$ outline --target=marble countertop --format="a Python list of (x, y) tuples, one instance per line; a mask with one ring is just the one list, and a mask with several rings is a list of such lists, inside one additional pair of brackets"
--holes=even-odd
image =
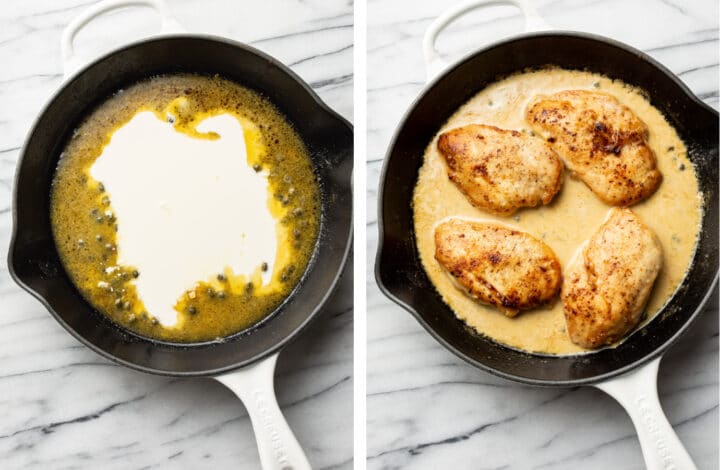
[[(592, 388), (542, 389), (521, 386), (478, 371), (445, 350), (410, 315), (383, 296), (377, 288), (372, 271), (377, 244), (376, 189), (386, 147), (399, 120), (423, 87), (425, 75), (421, 49), (421, 38), (429, 23), (441, 13), (447, 2), (397, 0), (393, 2), (370, 0), (368, 4), (368, 226), (367, 276), (368, 284), (367, 444), (369, 469), (434, 468), (513, 469), (645, 469), (637, 438), (628, 416), (612, 398)], [(678, 0), (604, 1), (535, 0), (540, 13), (554, 28), (592, 32), (615, 38), (649, 53), (676, 73), (704, 102), (718, 108), (718, 3), (714, 0), (682, 1)], [(700, 469), (716, 469), (718, 461), (718, 305), (716, 296), (706, 312), (662, 361), (659, 382), (661, 401), (672, 424)], [(453, 24), (439, 39), (439, 48), (446, 58), (457, 58), (489, 42), (521, 31), (524, 22), (513, 7), (498, 7), (476, 12)]]
[[(40, 303), (14, 285), (3, 260), (0, 268), (0, 469), (50, 468), (55, 469), (86, 468), (259, 468), (259, 462), (249, 419), (240, 401), (220, 384), (208, 379), (184, 380), (149, 376), (114, 365), (84, 347), (57, 324)], [(353, 19), (351, 2), (326, 0), (272, 0), (251, 3), (214, 0), (170, 0), (170, 11), (188, 31), (223, 36), (246, 42), (278, 58), (310, 83), (323, 100), (345, 117), (352, 119), (352, 89)], [(314, 468), (351, 468), (353, 447), (352, 406), (352, 310), (335, 307), (326, 313), (281, 355), (276, 376), (276, 391), (287, 418)], [(11, 226), (11, 195), (15, 165), (20, 147), (32, 122), (61, 81), (60, 34), (67, 23), (94, 2), (86, 0), (5, 1), (0, 12), (0, 236), (1, 258), (6, 260)], [(150, 10), (136, 9), (109, 14), (78, 34), (75, 47), (82, 53), (94, 55), (154, 32), (159, 22)], [(351, 300), (351, 290), (340, 294)]]

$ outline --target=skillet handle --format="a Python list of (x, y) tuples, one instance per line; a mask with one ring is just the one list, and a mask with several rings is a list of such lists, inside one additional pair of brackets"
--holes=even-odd
[(432, 22), (426, 31), (423, 40), (423, 51), (426, 68), (426, 81), (428, 82), (449, 65), (445, 60), (441, 58), (435, 46), (438, 35), (452, 22), (470, 11), (482, 7), (504, 5), (513, 5), (519, 8), (525, 18), (525, 32), (539, 31), (550, 29), (549, 25), (544, 21), (532, 4), (530, 0), (466, 0), (448, 9)]
[(76, 55), (73, 46), (73, 41), (77, 33), (87, 24), (98, 16), (110, 11), (127, 7), (148, 7), (154, 9), (161, 18), (161, 28), (159, 34), (181, 33), (185, 31), (179, 23), (169, 15), (169, 10), (163, 0), (104, 0), (95, 4), (83, 12), (66, 26), (61, 37), (61, 49), (64, 74), (65, 78), (71, 75), (81, 67), (89, 62), (89, 58)]
[(231, 373), (218, 376), (214, 378), (224, 384), (242, 400), (249, 414), (255, 434), (262, 467), (265, 470), (311, 470), (310, 465), (302, 449), (283, 416), (276, 399), (274, 391), (274, 371), (278, 355), (275, 354), (257, 363)]
[(668, 421), (661, 407), (657, 391), (657, 379), (658, 369), (661, 358), (656, 359), (627, 374), (593, 385), (614, 398), (623, 406), (630, 416), (637, 431), (646, 465), (649, 470), (696, 470), (694, 463)]

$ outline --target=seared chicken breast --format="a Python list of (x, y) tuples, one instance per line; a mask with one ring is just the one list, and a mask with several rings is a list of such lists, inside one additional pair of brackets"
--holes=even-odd
[(642, 223), (631, 210), (613, 208), (599, 230), (578, 251), (567, 267), (562, 290), (562, 298), (568, 333), (573, 342), (585, 348), (596, 348), (616, 342), (630, 332), (639, 322), (653, 285), (662, 265), (662, 251), (660, 242), (652, 231)]
[(549, 203), (561, 187), (562, 163), (549, 144), (540, 139), (512, 130), (504, 130), (493, 126), (472, 124), (445, 132), (438, 137), (437, 148), (447, 163), (449, 178), (467, 197), (474, 206), (499, 215), (510, 215), (521, 207), (530, 207)]
[(482, 302), (495, 306), (507, 316), (513, 317), (523, 310), (529, 309), (550, 301), (559, 293), (561, 286), (561, 267), (553, 251), (544, 243), (528, 234), (493, 223), (477, 222), (453, 218), (439, 224), (435, 230), (435, 258), (471, 296)]
[(652, 195), (661, 182), (662, 176), (656, 166), (656, 158), (647, 143), (648, 128), (631, 110), (609, 94), (580, 90), (567, 90), (552, 95), (535, 97), (526, 110), (526, 119), (535, 131), (551, 142), (567, 167), (577, 175), (598, 197), (608, 204), (619, 206), (629, 206)]

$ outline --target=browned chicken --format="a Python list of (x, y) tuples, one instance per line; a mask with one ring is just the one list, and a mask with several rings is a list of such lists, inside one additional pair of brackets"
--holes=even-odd
[(660, 243), (653, 232), (644, 225), (631, 210), (613, 208), (600, 228), (578, 251), (567, 267), (562, 290), (562, 298), (568, 333), (573, 342), (585, 348), (596, 348), (616, 342), (630, 332), (639, 322), (653, 285), (662, 265), (662, 251)]
[(548, 96), (536, 96), (526, 109), (526, 119), (533, 129), (553, 144), (555, 149), (568, 167), (603, 201), (611, 205), (629, 206), (652, 195), (661, 182), (662, 176), (656, 166), (656, 157), (646, 142), (648, 131), (646, 125), (629, 109), (612, 96), (604, 93), (579, 90), (567, 90)]
[(484, 303), (492, 304), (509, 317), (514, 317), (521, 310), (526, 310), (550, 301), (559, 293), (561, 286), (561, 266), (550, 247), (526, 233), (514, 230), (497, 224), (477, 222), (460, 219), (450, 219), (437, 226), (435, 231), (436, 259), (470, 295)]
[(521, 207), (530, 207), (549, 203), (561, 187), (562, 163), (551, 147), (541, 139), (511, 130), (505, 130), (492, 126), (472, 124), (459, 128), (453, 129), (440, 135), (437, 144), (438, 150), (447, 162), (449, 178), (468, 198), (474, 206), (500, 215), (510, 215)]

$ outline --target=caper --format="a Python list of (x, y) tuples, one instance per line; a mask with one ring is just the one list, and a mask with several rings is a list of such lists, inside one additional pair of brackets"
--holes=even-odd
[(187, 307), (187, 312), (190, 314), (195, 314), (197, 311), (196, 307), (192, 306), (188, 306), (190, 307)]
[(139, 276), (139, 272), (137, 270), (133, 270), (132, 272), (132, 276), (135, 278), (138, 278)]
[(111, 221), (112, 221), (115, 219), (115, 215), (110, 211), (105, 211), (104, 215), (106, 220)]
[(216, 293), (214, 289), (210, 288), (208, 288), (207, 291), (207, 295), (212, 298), (216, 296)]
[(300, 216), (303, 212), (302, 208), (298, 207), (294, 209), (293, 208), (292, 214), (295, 216)]
[(283, 205), (284, 206), (288, 205), (289, 201), (289, 199), (287, 195), (283, 195), (281, 198), (281, 201)]
[(285, 272), (283, 272), (280, 277), (280, 281), (283, 282), (287, 282), (287, 281), (289, 277), (287, 273)]
[(217, 275), (217, 279), (222, 282), (227, 280), (226, 276), (223, 273), (221, 273)]
[(262, 170), (262, 166), (261, 165), (256, 163), (256, 164), (252, 165), (254, 166), (252, 167), (255, 172), (260, 172)]
[(95, 239), (99, 242), (101, 242), (103, 238), (102, 237), (100, 234), (97, 234), (95, 237)]
[(116, 308), (121, 308), (123, 306), (123, 302), (121, 298), (120, 300), (119, 298), (115, 300), (114, 304)]
[(105, 249), (109, 251), (113, 251), (115, 250), (115, 246), (112, 244), (109, 243), (105, 244)]
[(150, 321), (153, 326), (157, 325), (159, 323), (156, 317), (153, 317)]
[(103, 217), (99, 216), (98, 215), (95, 219), (97, 223), (102, 223), (103, 221)]
[(218, 298), (221, 299), (225, 299), (226, 297), (226, 293), (224, 291), (220, 291), (218, 294)]
[(128, 310), (130, 310), (131, 306), (131, 302), (127, 301), (126, 300), (123, 304), (123, 309)]
[(295, 192), (296, 191), (295, 187), (291, 187), (288, 189), (288, 193), (291, 197)]
[(78, 239), (78, 242), (77, 242), (80, 247), (83, 247), (85, 245), (85, 241), (82, 239)]
[(264, 273), (265, 272), (268, 270), (268, 264), (267, 262), (263, 262), (261, 265), (261, 269)]
[(100, 192), (104, 192), (105, 191), (105, 187), (103, 183), (101, 182), (99, 182), (97, 187)]
[(95, 216), (99, 215), (99, 209), (95, 208), (93, 208), (90, 212), (91, 216)]
[(108, 197), (107, 196), (103, 196), (101, 200), (101, 203), (104, 205), (109, 205), (110, 201)]
[(681, 163), (679, 166), (679, 170), (682, 171), (686, 170), (685, 169), (685, 167), (684, 163)]
[(252, 282), (248, 282), (245, 287), (245, 292), (248, 293), (248, 294), (252, 292), (254, 288), (254, 286)]

